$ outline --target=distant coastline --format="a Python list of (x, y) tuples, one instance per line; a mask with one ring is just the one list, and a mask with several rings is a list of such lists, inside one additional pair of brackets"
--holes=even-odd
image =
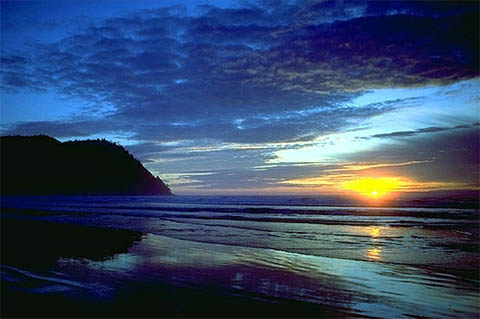
[(5, 195), (173, 195), (168, 186), (158, 177), (153, 176), (137, 159), (121, 146), (104, 139), (60, 142), (54, 138), (44, 135), (34, 136), (0, 136), (1, 164), (1, 173), (0, 194)]

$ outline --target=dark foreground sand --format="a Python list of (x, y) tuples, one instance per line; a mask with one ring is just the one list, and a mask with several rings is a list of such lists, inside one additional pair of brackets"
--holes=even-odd
[[(109, 298), (94, 298), (91, 294), (52, 289), (48, 274), (59, 258), (98, 261), (107, 260), (116, 254), (125, 252), (136, 242), (141, 239), (142, 234), (134, 231), (27, 220), (2, 219), (1, 230), (2, 283), (1, 288), (1, 317), (191, 317), (243, 317), (247, 316), (260, 317), (346, 317), (349, 309), (298, 301), (211, 287), (180, 287), (164, 281), (128, 281), (119, 285)], [(30, 274), (45, 274), (40, 276)]]

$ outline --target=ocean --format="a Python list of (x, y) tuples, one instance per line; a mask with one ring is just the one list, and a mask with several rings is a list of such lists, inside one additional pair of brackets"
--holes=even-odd
[(1, 262), (2, 316), (196, 316), (312, 317), (425, 318), (478, 318), (480, 314), (480, 223), (480, 211), (474, 208), (436, 207), (363, 207), (328, 201), (313, 196), (36, 196), (24, 197), (6, 196), (1, 198), (2, 214), (2, 257)]

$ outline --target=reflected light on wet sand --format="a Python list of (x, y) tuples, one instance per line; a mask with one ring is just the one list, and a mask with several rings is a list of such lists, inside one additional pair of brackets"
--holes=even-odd
[(381, 254), (381, 247), (373, 247), (369, 249), (366, 254), (366, 258), (370, 260), (376, 261), (380, 261), (382, 259)]

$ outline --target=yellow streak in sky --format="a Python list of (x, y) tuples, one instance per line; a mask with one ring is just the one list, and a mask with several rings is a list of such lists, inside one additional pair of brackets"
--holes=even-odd
[(360, 176), (349, 173), (344, 173), (340, 174), (328, 174), (323, 176), (286, 180), (278, 184), (295, 185), (305, 187), (313, 187), (322, 192), (339, 192), (343, 193), (347, 192), (356, 193), (364, 197), (372, 199), (378, 199), (386, 197), (390, 193), (441, 190), (471, 188), (471, 185), (462, 183), (452, 182), (417, 181), (406, 177), (370, 177)]

